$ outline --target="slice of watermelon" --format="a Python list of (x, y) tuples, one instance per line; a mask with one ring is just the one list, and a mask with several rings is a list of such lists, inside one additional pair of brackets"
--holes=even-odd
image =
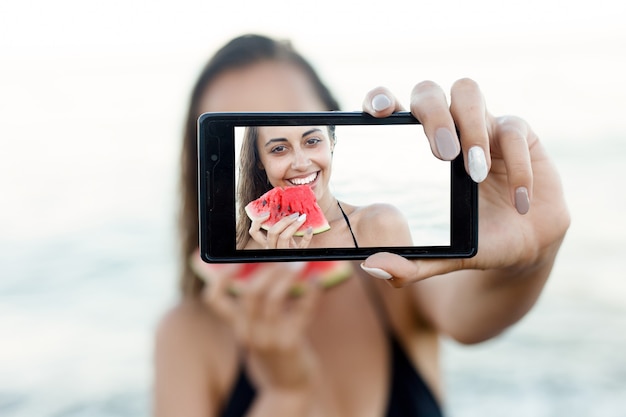
[(330, 229), (330, 226), (317, 202), (313, 190), (307, 185), (300, 185), (286, 188), (276, 187), (264, 194), (256, 200), (249, 203), (245, 206), (245, 210), (249, 218), (253, 220), (260, 217), (263, 213), (270, 212), (269, 218), (260, 226), (265, 230), (267, 230), (281, 219), (295, 213), (306, 214), (306, 220), (294, 235), (297, 236), (303, 236), (306, 230), (311, 227), (314, 234), (321, 233)]
[[(300, 295), (305, 291), (307, 280), (314, 279), (318, 279), (322, 288), (327, 289), (336, 285), (344, 281), (351, 276), (353, 270), (350, 262), (344, 261), (310, 261), (305, 263), (297, 282), (291, 289), (290, 294), (295, 296)], [(228, 289), (233, 295), (237, 295), (240, 291), (237, 284), (239, 283), (243, 284), (250, 279), (257, 269), (263, 265), (263, 263), (246, 263), (241, 265), (240, 269), (234, 283), (236, 284)], [(218, 270), (228, 264), (208, 264), (213, 270)]]

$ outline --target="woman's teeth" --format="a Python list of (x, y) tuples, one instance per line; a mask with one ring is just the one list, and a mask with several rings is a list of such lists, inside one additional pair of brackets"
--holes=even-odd
[(300, 178), (293, 178), (288, 181), (292, 183), (292, 184), (297, 185), (303, 185), (311, 183), (315, 180), (317, 176), (317, 172), (316, 172), (306, 177)]

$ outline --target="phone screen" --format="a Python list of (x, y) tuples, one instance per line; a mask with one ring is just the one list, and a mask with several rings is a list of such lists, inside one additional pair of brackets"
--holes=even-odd
[[(403, 125), (335, 125), (335, 142), (332, 154), (332, 171), (329, 181), (329, 190), (339, 201), (356, 206), (365, 206), (378, 203), (391, 204), (403, 213), (409, 225), (413, 244), (417, 246), (450, 246), (450, 204), (450, 162), (440, 160), (434, 157), (420, 124)], [(247, 126), (235, 126), (235, 153), (236, 169), (235, 185), (238, 190), (241, 180), (240, 173), (241, 150)], [(296, 133), (309, 127), (277, 126), (283, 132), (294, 129)], [(250, 201), (237, 201), (237, 205), (246, 205)]]

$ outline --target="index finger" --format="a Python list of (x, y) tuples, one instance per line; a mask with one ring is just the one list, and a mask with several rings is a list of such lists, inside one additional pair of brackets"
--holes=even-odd
[(261, 231), (261, 227), (264, 222), (269, 218), (270, 214), (269, 212), (264, 212), (259, 217), (252, 219), (250, 227), (248, 232), (253, 239), (263, 247), (267, 247), (267, 241), (266, 234)]
[(488, 116), (483, 95), (476, 82), (470, 79), (462, 79), (455, 82), (451, 91), (451, 102), (450, 111), (459, 130), (462, 148), (464, 153), (466, 170), (475, 182), (482, 182), (487, 176), (491, 165), (488, 121)]
[(445, 94), (439, 85), (431, 81), (425, 81), (416, 85), (413, 89), (411, 95), (411, 113), (422, 123), (424, 131), (429, 141), (433, 154), (443, 160), (452, 160), (456, 158), (461, 149), (453, 118), (450, 112)]

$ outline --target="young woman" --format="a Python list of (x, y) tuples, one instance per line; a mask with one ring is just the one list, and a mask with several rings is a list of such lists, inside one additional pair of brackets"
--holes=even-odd
[[(200, 261), (197, 252), (198, 238), (195, 123), (199, 114), (206, 111), (307, 111), (336, 110), (338, 105), (307, 62), (286, 45), (260, 36), (245, 36), (231, 41), (214, 56), (199, 78), (192, 95), (183, 151), (181, 231), (182, 241), (181, 301), (164, 316), (157, 333), (155, 356), (155, 415), (160, 416), (314, 416), (440, 416), (443, 396), (438, 354), (440, 336), (451, 337), (463, 343), (476, 343), (495, 336), (521, 318), (533, 306), (548, 276), (570, 221), (558, 176), (536, 135), (524, 121), (515, 117), (494, 117), (486, 111), (483, 97), (475, 82), (464, 79), (453, 84), (449, 106), (440, 87), (430, 81), (417, 84), (412, 93), (410, 111), (422, 122), (435, 156), (449, 161), (463, 151), (469, 173), (480, 185), (479, 253), (475, 258), (410, 261), (390, 253), (379, 253), (354, 266), (353, 278), (324, 292), (312, 283), (300, 298), (290, 297), (290, 288), (301, 272), (300, 263), (277, 263), (261, 266), (235, 298), (227, 291), (238, 272), (238, 264), (215, 271)], [(356, 241), (371, 241), (381, 245), (405, 240), (405, 222), (394, 216), (383, 216), (320, 196), (335, 233), (328, 238), (352, 240), (347, 228), (350, 223)], [(379, 118), (403, 109), (388, 89), (376, 88), (366, 95), (363, 110)], [(324, 172), (323, 162), (297, 154), (283, 172), (271, 173), (279, 182), (297, 177), (307, 181), (312, 172)], [(373, 228), (364, 227), (363, 215), (382, 223)], [(256, 235), (254, 244), (268, 244), (269, 234)], [(279, 243), (281, 234), (274, 235), (271, 245)]]

